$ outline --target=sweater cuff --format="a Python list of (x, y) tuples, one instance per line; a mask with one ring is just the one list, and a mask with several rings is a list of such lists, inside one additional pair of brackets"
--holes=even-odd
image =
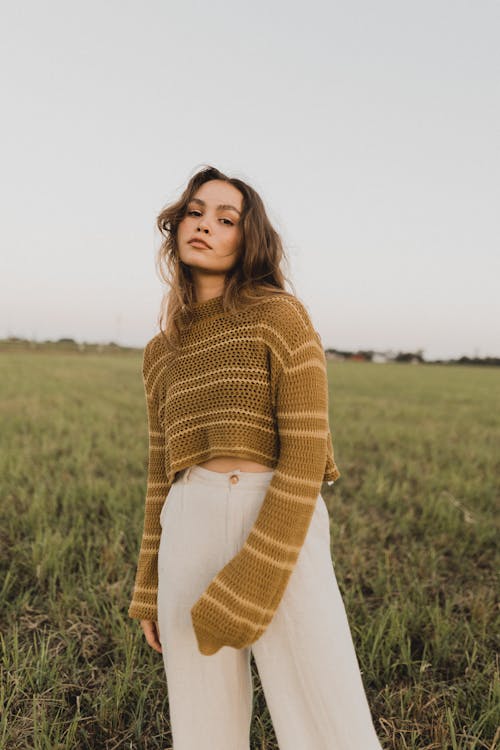
[(212, 655), (218, 652), (224, 644), (220, 643), (215, 632), (213, 632), (198, 623), (197, 623), (195, 627), (193, 618), (192, 617), (193, 624), (193, 628), (197, 641), (199, 652), (204, 655)]
[(144, 620), (157, 621), (158, 617), (157, 611), (157, 607), (149, 605), (142, 604), (137, 602), (132, 602), (129, 607), (128, 612), (128, 616), (133, 619)]

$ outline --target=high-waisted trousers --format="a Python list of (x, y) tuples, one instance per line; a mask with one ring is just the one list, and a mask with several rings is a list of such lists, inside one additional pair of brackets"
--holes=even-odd
[(204, 655), (199, 652), (190, 614), (191, 608), (218, 572), (242, 547), (256, 519), (274, 471), (254, 472), (239, 470), (221, 473), (196, 465), (182, 471), (171, 486), (161, 512), (162, 531), (158, 559), (158, 620), (166, 680), (174, 750), (249, 750), (253, 700), (253, 686), (250, 658), (253, 654), (280, 750), (381, 750), (372, 719), (342, 598), (337, 583), (331, 554), (329, 513), (323, 497), (319, 494), (305, 540), (275, 615), (262, 636), (249, 647), (240, 650), (226, 645), (213, 655)]

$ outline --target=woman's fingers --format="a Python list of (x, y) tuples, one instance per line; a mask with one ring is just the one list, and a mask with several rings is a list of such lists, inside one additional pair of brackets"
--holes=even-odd
[(160, 640), (160, 636), (158, 623), (156, 621), (142, 620), (141, 619), (140, 623), (146, 638), (147, 643), (155, 650), (160, 653), (162, 653), (162, 648)]

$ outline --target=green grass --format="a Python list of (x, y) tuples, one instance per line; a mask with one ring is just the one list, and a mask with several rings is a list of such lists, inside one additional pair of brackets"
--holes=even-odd
[[(500, 695), (495, 637), (499, 630), (495, 577), (500, 485), (500, 376), (496, 368), (329, 362), (331, 421), (336, 460), (342, 475), (332, 488), (324, 484), (323, 493), (331, 514), (332, 556), (348, 615), (377, 732), (385, 748), (460, 748), (473, 750), (497, 748)], [(147, 426), (139, 352), (108, 354), (34, 352), (0, 354), (1, 407), (0, 460), (0, 631), (0, 748), (50, 750), (61, 748), (170, 748), (168, 700), (161, 656), (147, 646), (138, 623), (126, 617), (142, 528), (147, 460)], [(251, 750), (276, 750), (277, 744), (253, 659), (255, 692)]]

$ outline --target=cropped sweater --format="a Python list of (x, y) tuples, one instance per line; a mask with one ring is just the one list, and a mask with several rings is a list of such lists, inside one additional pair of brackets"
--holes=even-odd
[(341, 475), (335, 463), (329, 420), (328, 386), (325, 355), (320, 338), (302, 302), (292, 294), (270, 294), (248, 310), (232, 312), (223, 310), (223, 295), (193, 304), (194, 322), (182, 331), (180, 354), (168, 352), (161, 332), (144, 346), (143, 373), (149, 428), (149, 449), (144, 524), (133, 593), (128, 615), (138, 619), (157, 620), (158, 551), (161, 533), (160, 512), (179, 471), (217, 456), (231, 456), (252, 459), (274, 470), (255, 523), (238, 553), (218, 572), (190, 611), (200, 654), (214, 654), (224, 645), (239, 649), (249, 646), (263, 634), (276, 612), (306, 536), (323, 480), (332, 483)]

